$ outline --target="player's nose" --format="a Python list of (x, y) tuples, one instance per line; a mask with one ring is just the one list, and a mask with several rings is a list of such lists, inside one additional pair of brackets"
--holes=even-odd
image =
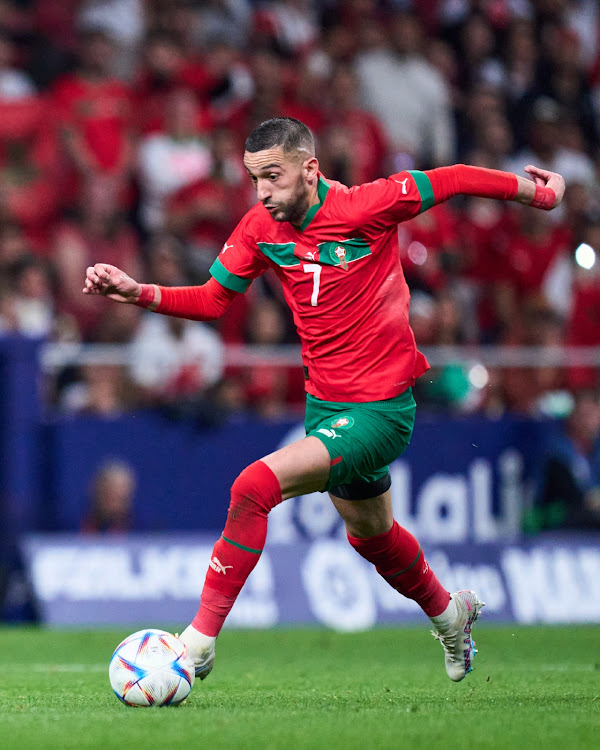
[(259, 182), (257, 185), (257, 195), (258, 199), (262, 202), (271, 196), (270, 186), (268, 182)]

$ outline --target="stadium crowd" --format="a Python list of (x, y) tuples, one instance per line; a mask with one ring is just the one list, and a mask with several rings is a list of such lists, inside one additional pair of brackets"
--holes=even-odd
[[(224, 345), (296, 343), (295, 331), (275, 278), (260, 277), (216, 326), (144, 314), (134, 305), (107, 305), (81, 293), (86, 266), (99, 260), (117, 265), (138, 279), (169, 285), (205, 282), (210, 265), (234, 226), (256, 198), (241, 161), (246, 133), (263, 120), (278, 114), (302, 119), (315, 133), (324, 176), (352, 185), (409, 168), (423, 169), (460, 162), (522, 173), (528, 162), (562, 173), (568, 185), (564, 207), (551, 213), (480, 199), (454, 199), (398, 226), (404, 269), (413, 294), (411, 320), (419, 346), (464, 344), (600, 346), (600, 262), (592, 263), (600, 247), (600, 11), (596, 0), (155, 0), (0, 0), (0, 330), (70, 342), (132, 343), (135, 366), (99, 365), (63, 370), (50, 395), (58, 409), (112, 415), (134, 406), (160, 406), (212, 420), (224, 411), (251, 408), (270, 417), (303, 405), (301, 368), (225, 367)], [(475, 392), (463, 366), (450, 365), (433, 371), (417, 389), (421, 402), (464, 410), (539, 412), (548, 393), (598, 388), (598, 369), (541, 367), (489, 370), (486, 387)]]

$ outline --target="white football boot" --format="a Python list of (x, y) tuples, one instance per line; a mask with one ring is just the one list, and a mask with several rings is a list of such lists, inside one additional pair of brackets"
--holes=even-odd
[(471, 633), (472, 627), (485, 603), (480, 601), (474, 591), (466, 590), (451, 594), (451, 600), (447, 613), (453, 615), (449, 623), (446, 613), (437, 618), (431, 618), (439, 630), (431, 632), (441, 643), (445, 652), (445, 664), (448, 677), (454, 681), (460, 681), (472, 670), (474, 657), (477, 652)]
[(215, 647), (216, 637), (205, 636), (190, 625), (178, 636), (182, 642), (183, 641), (194, 664), (196, 677), (204, 680), (209, 674), (213, 668), (215, 656)]

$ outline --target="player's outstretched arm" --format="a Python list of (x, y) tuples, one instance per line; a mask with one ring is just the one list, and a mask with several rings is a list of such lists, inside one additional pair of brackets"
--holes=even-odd
[(518, 188), (515, 200), (526, 205), (531, 205), (535, 207), (550, 210), (558, 206), (562, 201), (565, 190), (565, 181), (561, 175), (529, 164), (524, 170), (531, 176), (531, 180), (517, 175)]
[(564, 195), (565, 183), (561, 175), (529, 165), (524, 169), (532, 176), (532, 180), (508, 172), (459, 164), (425, 171), (430, 181), (434, 196), (434, 203), (440, 203), (455, 195), (459, 194), (504, 200), (516, 201), (539, 209), (550, 210), (560, 204)]
[(112, 265), (102, 263), (98, 263), (87, 268), (83, 291), (84, 294), (92, 294), (101, 295), (117, 302), (135, 304), (139, 299), (143, 286), (133, 279), (120, 269)]
[(225, 287), (212, 278), (204, 285), (185, 287), (166, 287), (155, 284), (140, 284), (120, 269), (108, 264), (99, 263), (87, 268), (83, 293), (101, 295), (117, 302), (135, 304), (152, 312), (199, 321), (214, 320), (221, 316), (238, 293)]

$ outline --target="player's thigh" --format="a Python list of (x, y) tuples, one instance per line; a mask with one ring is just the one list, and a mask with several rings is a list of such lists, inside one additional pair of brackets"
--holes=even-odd
[[(374, 497), (385, 492), (389, 487), (388, 464), (402, 454), (409, 442), (412, 433), (416, 405), (412, 396), (412, 389), (408, 390), (397, 397), (380, 402), (350, 403), (327, 402), (313, 397), (307, 397), (305, 424), (307, 435), (317, 437), (327, 448), (331, 461), (331, 471), (326, 489), (337, 497), (355, 500)], [(351, 492), (343, 491), (356, 482), (362, 484), (360, 488), (350, 487)]]
[(327, 449), (320, 440), (313, 436), (309, 436), (290, 444), (261, 459), (273, 472), (279, 481), (281, 487), (283, 500), (316, 491), (324, 491), (329, 478), (331, 458)]
[(391, 497), (391, 491), (388, 490), (382, 494), (372, 498), (361, 500), (349, 500), (340, 498), (329, 492), (330, 497), (338, 512), (344, 521), (348, 532), (353, 537), (366, 538), (385, 533), (393, 526), (393, 513)]

